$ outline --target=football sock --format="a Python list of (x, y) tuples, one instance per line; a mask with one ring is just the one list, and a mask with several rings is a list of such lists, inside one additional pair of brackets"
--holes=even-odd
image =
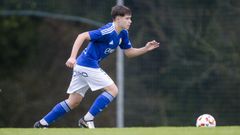
[(49, 125), (55, 121), (57, 119), (65, 114), (71, 110), (67, 103), (65, 102), (67, 101), (63, 101), (59, 103), (47, 114), (47, 115), (43, 117), (44, 118), (40, 120), (40, 123), (43, 125)]
[(88, 113), (84, 116), (84, 120), (89, 121), (94, 119), (94, 117), (91, 113), (87, 112)]
[(88, 112), (84, 117), (84, 120), (89, 121), (89, 120), (93, 120), (96, 115), (98, 114), (109, 105), (114, 98), (111, 94), (107, 92), (104, 92), (98, 96), (90, 108)]

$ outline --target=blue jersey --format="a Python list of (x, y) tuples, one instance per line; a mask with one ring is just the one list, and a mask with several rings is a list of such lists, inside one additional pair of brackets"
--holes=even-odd
[(121, 49), (128, 49), (132, 47), (131, 43), (129, 40), (128, 36), (128, 32), (127, 30), (123, 30), (118, 34), (115, 30), (115, 28), (114, 23), (109, 23), (104, 26), (96, 30), (90, 31), (89, 32), (90, 37), (90, 41), (88, 45), (83, 51), (77, 59), (77, 64), (82, 66), (94, 68), (99, 68), (99, 64), (101, 60), (108, 56), (110, 54), (114, 52), (119, 45)]

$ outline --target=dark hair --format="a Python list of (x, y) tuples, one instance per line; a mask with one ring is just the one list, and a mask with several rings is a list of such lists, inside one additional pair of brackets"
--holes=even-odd
[(111, 15), (113, 20), (114, 19), (118, 16), (132, 15), (130, 14), (132, 14), (130, 9), (128, 7), (121, 5), (117, 5), (113, 7), (112, 8)]

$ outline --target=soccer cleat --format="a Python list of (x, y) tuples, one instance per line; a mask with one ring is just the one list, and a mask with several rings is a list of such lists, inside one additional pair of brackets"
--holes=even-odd
[(44, 125), (41, 124), (40, 121), (39, 121), (35, 122), (35, 123), (33, 127), (34, 128), (48, 128), (48, 126)]
[(78, 126), (82, 128), (87, 128), (91, 129), (95, 128), (93, 120), (89, 121), (85, 121), (82, 117), (78, 122)]

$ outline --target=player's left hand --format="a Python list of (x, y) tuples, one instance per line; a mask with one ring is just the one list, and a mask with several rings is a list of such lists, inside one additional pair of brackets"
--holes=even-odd
[(153, 40), (149, 42), (145, 45), (145, 47), (147, 50), (148, 51), (154, 50), (154, 49), (158, 48), (160, 43), (155, 41), (156, 40)]

